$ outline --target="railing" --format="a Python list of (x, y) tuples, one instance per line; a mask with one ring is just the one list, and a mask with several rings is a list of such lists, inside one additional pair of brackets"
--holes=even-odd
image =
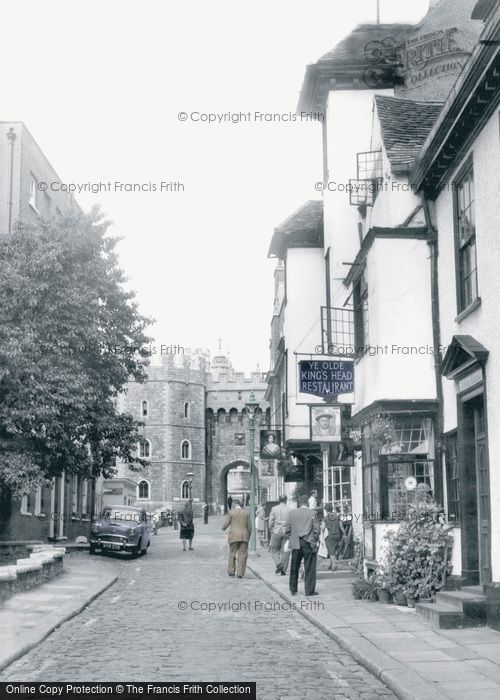
[(325, 307), (321, 307), (321, 346), (324, 354), (340, 354), (346, 356), (355, 356), (355, 340), (354, 313), (352, 309), (345, 308)]

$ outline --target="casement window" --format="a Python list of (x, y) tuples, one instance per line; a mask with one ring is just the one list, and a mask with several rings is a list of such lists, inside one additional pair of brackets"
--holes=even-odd
[(358, 355), (363, 353), (369, 344), (369, 318), (368, 295), (368, 289), (365, 276), (361, 275), (354, 287), (353, 293), (354, 315), (354, 335), (356, 351)]
[(148, 500), (150, 497), (150, 485), (148, 481), (144, 479), (138, 483), (137, 490), (139, 500)]
[(151, 445), (150, 441), (146, 439), (142, 439), (139, 443), (139, 457), (145, 459), (149, 459), (151, 456)]
[(457, 289), (457, 301), (459, 313), (468, 308), (478, 297), (478, 286), (476, 240), (474, 178), (472, 162), (469, 162), (464, 170), (454, 184), (455, 212), (455, 230)]

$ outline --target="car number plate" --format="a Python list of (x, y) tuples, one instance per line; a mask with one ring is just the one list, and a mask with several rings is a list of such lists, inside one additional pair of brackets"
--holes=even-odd
[(103, 547), (106, 549), (119, 550), (122, 548), (120, 544), (103, 543)]

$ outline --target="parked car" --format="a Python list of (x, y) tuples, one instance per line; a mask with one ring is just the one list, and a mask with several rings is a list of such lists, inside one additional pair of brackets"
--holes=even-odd
[(92, 524), (90, 536), (90, 554), (95, 554), (97, 549), (108, 551), (127, 551), (133, 556), (143, 555), (147, 553), (147, 549), (150, 545), (150, 536), (149, 525), (146, 511), (138, 507), (119, 506), (105, 506), (99, 518)]

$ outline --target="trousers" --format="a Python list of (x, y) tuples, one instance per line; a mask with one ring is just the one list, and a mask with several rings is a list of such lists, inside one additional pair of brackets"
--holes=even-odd
[(304, 581), (305, 589), (305, 595), (310, 595), (315, 592), (316, 580), (316, 549), (303, 539), (305, 538), (299, 538), (300, 549), (293, 549), (292, 554), (289, 583), (289, 591), (294, 594), (297, 593), (299, 569), (302, 560), (304, 560), (304, 567), (305, 577)]
[(288, 535), (283, 531), (271, 535), (270, 542), (270, 551), (273, 559), (276, 566), (281, 565), (282, 570), (286, 572), (288, 565), (290, 555), (290, 551), (284, 551), (284, 546), (288, 539)]
[(241, 576), (245, 575), (248, 552), (248, 542), (242, 541), (239, 541), (230, 543), (229, 556), (227, 570), (228, 574), (234, 574), (236, 569), (237, 576)]

